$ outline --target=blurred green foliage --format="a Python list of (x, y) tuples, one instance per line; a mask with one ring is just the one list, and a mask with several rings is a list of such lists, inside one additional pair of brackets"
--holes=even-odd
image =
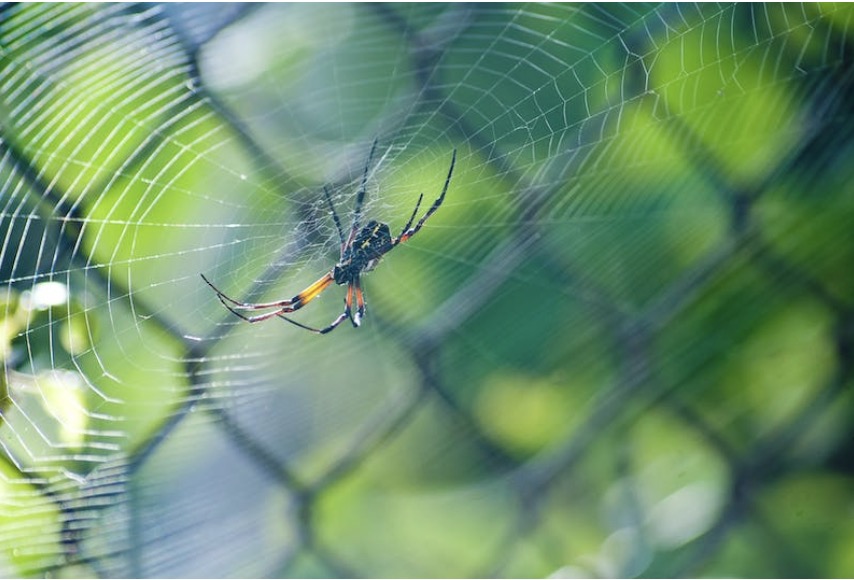
[[(854, 261), (850, 7), (831, 5), (253, 5), (217, 28), (214, 7), (37, 5), (9, 6), (0, 20), (0, 285), (0, 445), (0, 574), (15, 576), (264, 576), (853, 576), (852, 395)], [(381, 144), (370, 173), (365, 218), (386, 221), (397, 234), (423, 191), (424, 211), (440, 192), (453, 149), (459, 158), (445, 203), (422, 231), (364, 278), (368, 315), (362, 328), (316, 337), (276, 320), (250, 326), (229, 315), (198, 275), (203, 272), (229, 295), (252, 301), (287, 299), (331, 269), (339, 255), (338, 240), (320, 191), (327, 184), (346, 224), (371, 142)], [(339, 314), (344, 291), (336, 286), (293, 318), (320, 326)]]

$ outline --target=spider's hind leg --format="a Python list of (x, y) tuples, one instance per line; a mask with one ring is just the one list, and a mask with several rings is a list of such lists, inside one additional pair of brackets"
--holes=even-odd
[(341, 245), (342, 256), (343, 254), (343, 250), (346, 244), (346, 239), (344, 235), (343, 228), (339, 217), (336, 211), (329, 192), (328, 187), (324, 186), (323, 189), (326, 201), (331, 211), (336, 228), (338, 232)]
[(366, 194), (367, 188), (367, 182), (371, 163), (373, 159), (379, 138), (375, 138), (372, 145), (365, 167), (359, 190), (358, 189), (353, 215), (353, 223), (351, 227), (352, 232), (355, 232), (359, 227), (362, 208)]

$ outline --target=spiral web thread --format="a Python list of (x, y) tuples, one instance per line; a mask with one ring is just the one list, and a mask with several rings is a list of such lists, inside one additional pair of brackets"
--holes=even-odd
[[(743, 534), (783, 547), (794, 542), (762, 505), (770, 491), (813, 469), (849, 475), (852, 348), (851, 276), (842, 268), (854, 251), (850, 232), (852, 123), (851, 10), (832, 5), (494, 6), (323, 6), (37, 5), (6, 6), (0, 21), (0, 225), (0, 284), (7, 289), (0, 471), (0, 567), (5, 575), (545, 575), (565, 568), (603, 574), (835, 574), (795, 549), (778, 548), (779, 562), (758, 568), (724, 557)], [(327, 183), (346, 226), (371, 142), (379, 138), (364, 215), (400, 228), (423, 190), (426, 208), (438, 194), (454, 147), (460, 161), (446, 201), (424, 229), (364, 278), (369, 311), (364, 327), (319, 338), (282, 323), (246, 325), (221, 308), (199, 272), (240, 300), (288, 298), (328, 271), (337, 257), (337, 235), (320, 193)], [(769, 318), (796, 327), (809, 385), (781, 415), (753, 430), (707, 409), (720, 403), (721, 357), (765, 356), (773, 369), (776, 344), (755, 338)], [(645, 536), (656, 516), (643, 496), (640, 431), (663, 417), (715, 467), (695, 530), (667, 543), (667, 530)], [(512, 370), (545, 394), (580, 389), (565, 425), (533, 451), (494, 427), (489, 408), (507, 388), (484, 367)], [(340, 312), (342, 289), (334, 288), (294, 318), (321, 326)], [(601, 544), (572, 536), (571, 518), (600, 517)], [(371, 542), (372, 516), (392, 531), (391, 555)], [(393, 537), (399, 521), (431, 522), (420, 535)], [(663, 251), (661, 237), (688, 251)], [(751, 414), (767, 403), (743, 403)]]

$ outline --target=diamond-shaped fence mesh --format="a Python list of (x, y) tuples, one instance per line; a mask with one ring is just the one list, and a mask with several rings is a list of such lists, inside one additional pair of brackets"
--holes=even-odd
[[(8, 4), (0, 13), (0, 334), (0, 572), (5, 576), (851, 576), (854, 572), (852, 349), (854, 345), (854, 117), (853, 12), (846, 4), (523, 5), (98, 5)], [(333, 268), (342, 249), (324, 190), (326, 186), (347, 231), (364, 171), (368, 177), (362, 223), (375, 218), (397, 235), (423, 193), (420, 215), (439, 197), (454, 149), (458, 159), (445, 201), (417, 234), (394, 249), (361, 281), (368, 310), (359, 329), (348, 321), (321, 337), (275, 318), (249, 325), (226, 310), (200, 273), (237, 302), (287, 301)], [(289, 318), (310, 326), (325, 326), (342, 312), (346, 287), (335, 285)]]

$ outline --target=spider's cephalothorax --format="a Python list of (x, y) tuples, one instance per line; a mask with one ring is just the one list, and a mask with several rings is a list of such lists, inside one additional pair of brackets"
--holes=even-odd
[(336, 284), (342, 285), (354, 282), (361, 273), (367, 272), (375, 268), (382, 256), (393, 248), (393, 241), (388, 224), (370, 220), (358, 233), (352, 243), (347, 247), (341, 260), (333, 269), (333, 278)]
[[(373, 269), (384, 255), (416, 234), (428, 219), (442, 205), (455, 167), (456, 153), (454, 149), (449, 169), (441, 194), (420, 220), (412, 226), (424, 195), (420, 195), (414, 210), (399, 236), (393, 238), (387, 224), (371, 220), (364, 226), (360, 227), (361, 210), (365, 199), (368, 174), (377, 144), (376, 139), (371, 149), (356, 198), (352, 224), (346, 237), (328, 190), (324, 187), (324, 193), (335, 223), (341, 245), (339, 261), (329, 272), (293, 298), (265, 303), (254, 303), (237, 301), (224, 294), (203, 275), (203, 279), (216, 293), (219, 299), (228, 310), (247, 322), (254, 323), (276, 317), (307, 330), (321, 334), (330, 332), (346, 319), (350, 319), (354, 327), (358, 327), (366, 311), (366, 307), (360, 279), (360, 275)], [(347, 286), (344, 311), (329, 325), (321, 329), (310, 327), (284, 316), (303, 307), (329, 287), (333, 283)], [(240, 311), (270, 310), (265, 313), (249, 317)], [(354, 299), (356, 304), (356, 310), (353, 314)]]

